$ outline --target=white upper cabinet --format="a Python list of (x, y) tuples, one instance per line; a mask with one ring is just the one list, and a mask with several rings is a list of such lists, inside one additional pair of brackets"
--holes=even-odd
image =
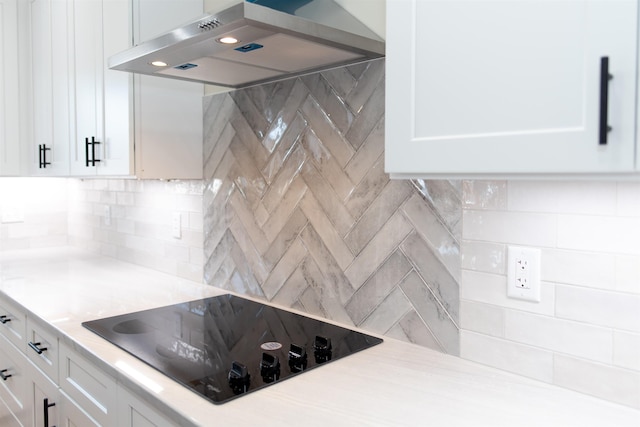
[(126, 74), (108, 70), (106, 66), (108, 56), (130, 47), (130, 38), (128, 28), (129, 1), (125, 0), (91, 1), (76, 1), (69, 1), (73, 17), (73, 25), (69, 26), (73, 57), (72, 82), (72, 102), (76, 125), (70, 150), (72, 175), (128, 175), (133, 173), (132, 143), (129, 128), (130, 115), (129, 102), (129, 90), (130, 78)]
[(20, 173), (19, 115), (18, 62), (18, 25), (17, 0), (0, 0), (0, 175), (16, 175)]
[[(203, 175), (203, 121), (202, 98), (204, 94), (204, 85), (195, 83), (144, 75), (134, 75), (133, 98), (135, 122), (134, 126), (136, 175), (140, 178), (162, 178), (201, 179)], [(158, 2), (158, 0), (132, 0), (133, 38), (134, 46), (177, 27), (203, 14), (203, 0), (175, 0)], [(109, 71), (113, 73), (128, 74), (120, 71)]]
[(21, 22), (26, 23), (23, 36), (25, 62), (24, 73), (28, 83), (23, 90), (29, 102), (25, 140), (29, 148), (31, 161), (30, 174), (62, 176), (136, 176), (140, 178), (195, 179), (202, 177), (202, 107), (203, 85), (155, 78), (143, 80), (128, 73), (108, 69), (108, 58), (151, 36), (171, 29), (203, 13), (202, 0), (35, 0), (18, 0), (21, 4)]
[(26, 23), (22, 27), (23, 35), (22, 40), (27, 46), (21, 45), (22, 54), (27, 56), (28, 68), (23, 71), (21, 78), (26, 80), (24, 99), (30, 107), (28, 130), (25, 134), (29, 163), (30, 174), (35, 175), (61, 176), (69, 174), (69, 146), (73, 126), (69, 96), (70, 74), (67, 29), (69, 17), (67, 3), (62, 1), (40, 0), (27, 1), (19, 0)]
[[(574, 176), (607, 173), (632, 174), (635, 170), (635, 114), (638, 4), (636, 0), (510, 0), (466, 0), (387, 0), (386, 171), (397, 177), (479, 176), (496, 175), (512, 176), (549, 174)], [(608, 73), (601, 66), (608, 61)]]

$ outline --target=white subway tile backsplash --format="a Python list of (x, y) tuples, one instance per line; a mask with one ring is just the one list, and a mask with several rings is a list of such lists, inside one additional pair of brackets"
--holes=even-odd
[(541, 256), (541, 280), (566, 284), (572, 284), (597, 288), (614, 290), (616, 287), (615, 281), (616, 273), (616, 259), (614, 255), (590, 252), (573, 251), (550, 249), (543, 249)]
[(557, 285), (555, 293), (556, 301), (556, 317), (619, 329), (625, 331), (640, 332), (640, 295), (636, 295), (623, 293), (598, 290), (571, 286)]
[(507, 310), (505, 318), (505, 339), (534, 346), (557, 352), (569, 354), (611, 364), (613, 359), (613, 334), (611, 329), (570, 321), (512, 310)]
[(640, 371), (640, 334), (620, 331), (614, 331), (613, 360), (613, 364), (617, 366)]
[(463, 329), (497, 337), (504, 337), (505, 329), (505, 309), (494, 305), (487, 304), (470, 301), (462, 299), (460, 308), (461, 316), (461, 328)]
[(549, 247), (555, 247), (557, 239), (556, 224), (556, 216), (552, 214), (482, 211), (464, 210), (463, 215), (463, 221), (464, 239), (471, 240), (506, 243), (530, 246)]
[(461, 330), (461, 357), (470, 360), (495, 367), (528, 377), (550, 383), (553, 379), (553, 352), (514, 342), (488, 336), (465, 330)]
[(636, 408), (640, 408), (640, 373), (624, 369), (562, 355), (554, 354), (553, 375), (554, 383), (560, 386)]
[(462, 182), (463, 198), (463, 206), (465, 209), (484, 210), (506, 210), (507, 204), (507, 185), (506, 181), (493, 181), (470, 180)]
[[(483, 350), (492, 353), (506, 348), (527, 357), (533, 347), (554, 355), (552, 381), (556, 384), (629, 406), (640, 407), (640, 244), (640, 183), (634, 182), (594, 181), (575, 182), (519, 180), (502, 182), (465, 181), (463, 212), (461, 312), (463, 335), (461, 354), (507, 370), (512, 370), (502, 358), (481, 355)], [(511, 243), (541, 248), (542, 299), (539, 304), (505, 298), (506, 273), (495, 260), (500, 258), (500, 250)], [(492, 199), (492, 189), (504, 188), (506, 195)]]
[(617, 189), (617, 214), (621, 216), (627, 216), (640, 217), (640, 182), (619, 182)]
[(612, 215), (616, 213), (617, 193), (616, 182), (569, 182), (547, 181), (543, 182), (522, 180), (522, 181), (508, 181), (508, 210), (544, 213), (577, 213), (591, 215)]
[(508, 298), (506, 294), (506, 276), (462, 270), (461, 292), (460, 297), (470, 301), (492, 304), (497, 306), (530, 312), (549, 315), (553, 315), (555, 304), (555, 285), (545, 282), (541, 282), (541, 301), (538, 303), (516, 299)]
[(559, 248), (618, 254), (640, 255), (640, 217), (619, 217), (576, 215), (558, 215), (557, 242)]
[(506, 270), (506, 245), (493, 243), (472, 241), (463, 241), (461, 248), (461, 260), (462, 268), (464, 269), (497, 274), (505, 274)]
[(622, 292), (628, 292), (638, 294), (640, 294), (640, 256), (616, 256), (616, 266), (615, 289)]

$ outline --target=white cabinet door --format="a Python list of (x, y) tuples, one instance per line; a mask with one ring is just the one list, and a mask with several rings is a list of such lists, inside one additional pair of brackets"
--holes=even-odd
[(29, 408), (29, 424), (37, 427), (44, 426), (61, 426), (59, 415), (61, 399), (59, 390), (57, 385), (32, 364), (28, 364), (27, 372), (28, 376), (27, 381), (28, 389), (27, 404)]
[(24, 3), (28, 10), (26, 19), (29, 30), (28, 67), (25, 77), (30, 79), (30, 89), (28, 93), (31, 115), (29, 122), (30, 135), (26, 139), (29, 145), (30, 168), (33, 175), (63, 176), (69, 173), (69, 147), (73, 125), (70, 110), (69, 87), (69, 72), (67, 36), (68, 11), (66, 2), (54, 0), (34, 0)]
[(17, 0), (0, 0), (0, 176), (17, 175), (21, 172), (20, 163), (19, 114), (19, 108), (20, 101), (18, 79), (19, 75), (18, 38), (18, 13)]
[(71, 174), (84, 176), (99, 175), (129, 175), (132, 171), (130, 164), (129, 99), (128, 95), (129, 79), (125, 74), (107, 70), (107, 56), (127, 48), (130, 38), (127, 30), (128, 14), (128, 0), (91, 1), (81, 0), (68, 0), (73, 12), (73, 23), (69, 28), (73, 55), (72, 94), (75, 116), (75, 130), (70, 152), (71, 158)]
[[(136, 175), (140, 178), (156, 178), (201, 179), (203, 172), (203, 122), (202, 99), (204, 92), (204, 85), (151, 76), (135, 75), (133, 88), (135, 115)], [(162, 1), (152, 0), (133, 0), (133, 18), (134, 44), (138, 44), (177, 27), (182, 24), (198, 17), (203, 13), (203, 0)]]
[(27, 379), (26, 370), (26, 361), (19, 351), (3, 337), (0, 337), (0, 405), (4, 404), (17, 419), (24, 424), (28, 416), (28, 410), (26, 390), (26, 383)]
[(118, 386), (117, 393), (118, 391), (118, 427), (175, 427), (176, 425), (158, 412), (139, 398), (121, 386)]
[[(634, 170), (634, 148), (637, 24), (637, 0), (513, 0), (387, 0), (386, 171), (393, 174), (424, 175), (509, 174), (630, 172)], [(602, 82), (608, 89), (608, 124), (612, 129), (607, 135), (607, 144), (599, 144), (600, 120), (601, 58), (608, 58), (612, 80)]]
[[(92, 418), (63, 392), (61, 390), (59, 399), (60, 401), (58, 412), (58, 416), (60, 420), (60, 425), (67, 427), (100, 427), (102, 425)], [(109, 426), (106, 424), (101, 427)]]

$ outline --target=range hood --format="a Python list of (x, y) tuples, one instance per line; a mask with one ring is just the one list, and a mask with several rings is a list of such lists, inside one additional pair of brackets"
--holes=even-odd
[(372, 31), (332, 0), (247, 0), (215, 13), (209, 13), (181, 27), (115, 55), (109, 58), (109, 68), (137, 73), (206, 83), (235, 88), (240, 88), (283, 79), (294, 76), (364, 61), (384, 56), (385, 43)]

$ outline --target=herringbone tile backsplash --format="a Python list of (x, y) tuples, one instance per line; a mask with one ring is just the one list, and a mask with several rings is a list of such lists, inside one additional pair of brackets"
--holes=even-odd
[(459, 181), (392, 181), (384, 171), (384, 59), (205, 98), (205, 143), (204, 246), (206, 283), (272, 301), (276, 303), (453, 354), (459, 354), (459, 310), (461, 190)]

